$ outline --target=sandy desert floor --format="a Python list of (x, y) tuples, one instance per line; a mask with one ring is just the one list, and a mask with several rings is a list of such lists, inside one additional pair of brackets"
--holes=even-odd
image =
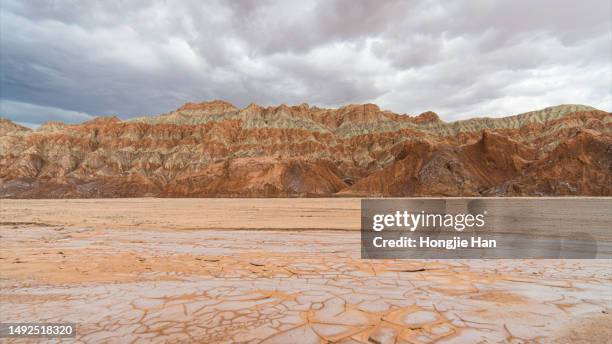
[(360, 260), (359, 199), (122, 199), (118, 200), (0, 200), (0, 322), (78, 322), (76, 342), (97, 343), (161, 342), (370, 343), (523, 343), (527, 342), (606, 343), (612, 339), (612, 260)]

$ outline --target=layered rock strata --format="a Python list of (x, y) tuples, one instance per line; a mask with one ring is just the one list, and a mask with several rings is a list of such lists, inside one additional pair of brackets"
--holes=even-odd
[(314, 197), (337, 196), (483, 196), (612, 195), (612, 117), (610, 113), (581, 105), (563, 105), (503, 118), (478, 118), (448, 123), (441, 121), (434, 112), (426, 112), (417, 116), (401, 115), (382, 110), (374, 104), (350, 105), (335, 109), (326, 109), (305, 105), (264, 107), (253, 105), (240, 109), (227, 102), (214, 101), (201, 103), (188, 103), (175, 111), (157, 116), (146, 116), (123, 121), (116, 117), (102, 117), (77, 125), (52, 122), (33, 130), (0, 119), (0, 198), (74, 198), (155, 196), (160, 197)]

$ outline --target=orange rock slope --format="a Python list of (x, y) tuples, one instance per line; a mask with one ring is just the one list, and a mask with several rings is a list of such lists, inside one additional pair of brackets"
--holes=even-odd
[(563, 105), (503, 118), (479, 118), (449, 123), (441, 121), (435, 113), (427, 112), (417, 116), (398, 115), (372, 104), (344, 106), (338, 109), (323, 109), (306, 105), (265, 107), (254, 105), (241, 109), (222, 101), (187, 104), (175, 111), (157, 116), (148, 116), (122, 121), (116, 117), (102, 117), (77, 125), (52, 122), (33, 131), (0, 118), (0, 198), (70, 198), (154, 196), (165, 197), (304, 197), (327, 196), (469, 196), (612, 195), (612, 117), (610, 113), (581, 105)]

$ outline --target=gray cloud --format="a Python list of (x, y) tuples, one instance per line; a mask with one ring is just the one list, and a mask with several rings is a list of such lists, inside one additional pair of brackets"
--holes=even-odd
[(583, 103), (610, 111), (612, 107), (612, 9), (609, 1), (539, 1), (535, 2), (495, 1), (448, 2), (442, 1), (229, 1), (23, 1), (4, 0), (0, 9), (0, 115), (22, 123), (38, 124), (50, 120), (80, 122), (95, 114), (117, 114), (123, 118), (169, 111), (188, 101), (223, 99), (242, 107), (248, 104), (308, 103), (321, 106), (339, 106), (349, 103), (373, 102), (394, 112), (415, 114), (427, 110), (437, 111), (447, 121), (478, 115), (506, 115), (562, 103)]
[(40, 124), (41, 118), (47, 121), (56, 121), (68, 123), (82, 123), (80, 122), (91, 120), (93, 116), (83, 113), (56, 108), (36, 105), (33, 104), (7, 100), (0, 100), (0, 113), (17, 113), (21, 114), (16, 121), (20, 124), (30, 127), (35, 127)]

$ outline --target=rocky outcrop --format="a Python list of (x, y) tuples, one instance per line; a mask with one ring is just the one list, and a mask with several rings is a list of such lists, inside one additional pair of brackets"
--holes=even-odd
[(147, 196), (172, 197), (303, 197), (326, 196), (507, 196), (534, 195), (612, 195), (612, 116), (607, 112), (580, 105), (563, 105), (503, 118), (479, 118), (447, 123), (430, 111), (416, 116), (402, 115), (382, 110), (374, 104), (350, 105), (335, 109), (324, 109), (307, 105), (262, 107), (254, 104), (242, 109), (222, 101), (189, 103), (167, 114), (141, 117), (123, 121), (116, 117), (99, 117), (78, 125), (47, 123), (34, 131), (0, 118), (0, 198), (128, 197)]
[(14, 123), (9, 120), (2, 118), (0, 118), (0, 136), (4, 136), (12, 134), (16, 134), (30, 131), (30, 129), (28, 128)]

